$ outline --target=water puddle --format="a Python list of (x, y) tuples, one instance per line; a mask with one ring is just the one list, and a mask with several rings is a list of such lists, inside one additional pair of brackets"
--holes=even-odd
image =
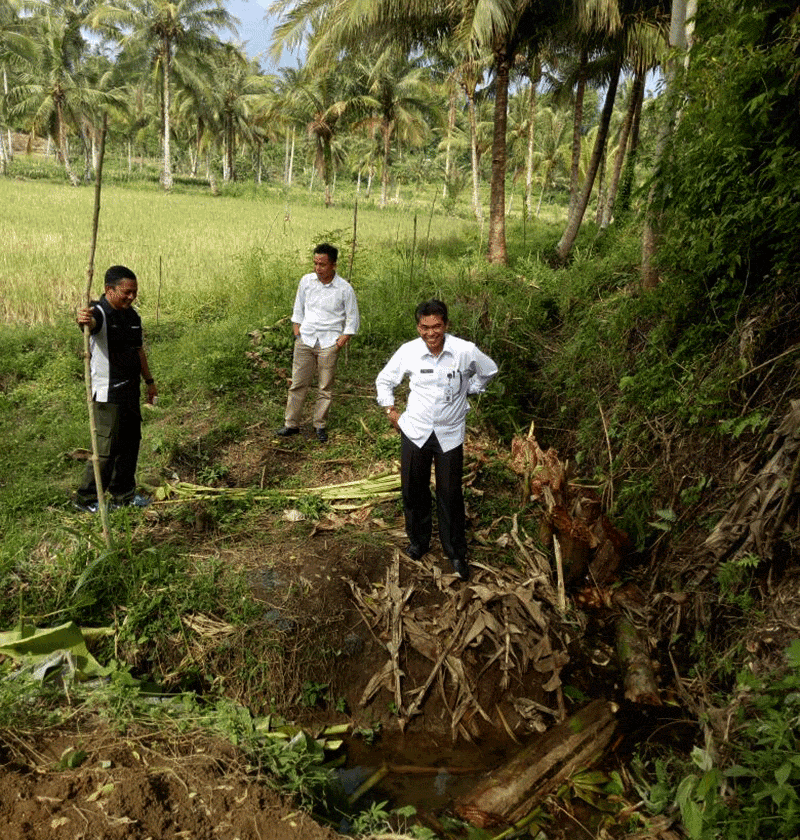
[(370, 802), (388, 801), (388, 808), (397, 808), (412, 804), (419, 812), (437, 812), (448, 809), (456, 799), (471, 790), (485, 772), (503, 761), (507, 754), (507, 747), (502, 744), (491, 745), (453, 744), (449, 738), (429, 734), (407, 733), (382, 737), (371, 746), (360, 739), (350, 739), (347, 744), (347, 766), (339, 771), (339, 777), (348, 797), (385, 764), (388, 773), (358, 801), (362, 807)]

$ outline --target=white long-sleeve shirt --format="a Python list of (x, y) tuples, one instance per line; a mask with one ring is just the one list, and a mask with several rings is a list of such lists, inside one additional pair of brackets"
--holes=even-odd
[(376, 378), (377, 402), (383, 407), (394, 406), (394, 390), (408, 374), (410, 387), (407, 405), (398, 422), (402, 432), (416, 445), (421, 447), (434, 431), (442, 450), (446, 452), (462, 444), (465, 438), (466, 416), (470, 409), (467, 396), (482, 392), (498, 370), (495, 362), (470, 342), (445, 333), (443, 349), (438, 356), (432, 355), (421, 337), (401, 345)]
[(303, 275), (298, 285), (292, 315), (292, 322), (300, 325), (300, 336), (305, 345), (324, 349), (332, 346), (341, 335), (356, 335), (360, 325), (360, 319), (356, 296), (352, 286), (337, 273), (329, 284), (322, 283), (314, 272)]

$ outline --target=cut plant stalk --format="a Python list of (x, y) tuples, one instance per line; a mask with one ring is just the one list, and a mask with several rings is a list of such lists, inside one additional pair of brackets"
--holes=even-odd
[[(83, 332), (84, 344), (84, 373), (89, 420), (93, 468), (98, 501), (104, 539), (108, 548), (113, 548), (108, 519), (108, 510), (103, 489), (98, 452), (97, 433), (94, 406), (91, 374), (90, 325), (84, 324)], [(107, 130), (107, 114), (104, 114), (100, 137), (99, 154), (96, 176), (92, 230), (85, 301), (86, 308), (90, 306), (99, 220), (101, 197), (102, 174)]]
[[(217, 498), (263, 500), (273, 498), (278, 495), (290, 500), (296, 500), (305, 496), (315, 496), (327, 501), (342, 500), (358, 500), (381, 501), (395, 497), (400, 488), (400, 477), (398, 473), (389, 472), (366, 478), (332, 485), (284, 490), (274, 490), (268, 491), (245, 488), (211, 487), (181, 481), (157, 487), (156, 496), (161, 501), (170, 500), (175, 501), (200, 500)], [(351, 506), (334, 506), (341, 510)]]

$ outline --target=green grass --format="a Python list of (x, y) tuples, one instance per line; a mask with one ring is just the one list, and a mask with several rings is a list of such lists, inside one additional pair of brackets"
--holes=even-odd
[[(218, 312), (236, 300), (244, 264), (251, 264), (256, 254), (265, 287), (259, 294), (269, 299), (274, 287), (293, 287), (301, 273), (311, 270), (311, 250), (319, 241), (328, 240), (340, 247), (339, 272), (359, 285), (381, 280), (381, 268), (361, 253), (362, 242), (367, 251), (403, 248), (410, 254), (414, 243), (414, 214), (389, 207), (386, 211), (360, 210), (357, 221), (357, 250), (350, 273), (353, 206), (327, 208), (311, 203), (302, 189), (284, 198), (271, 189), (244, 198), (213, 196), (206, 191), (166, 194), (157, 190), (128, 189), (111, 183), (103, 186), (93, 294), (102, 291), (102, 274), (109, 265), (123, 263), (137, 272), (140, 287), (139, 308), (150, 323), (189, 312), (201, 316)], [(0, 219), (5, 241), (0, 256), (0, 321), (30, 323), (66, 320), (85, 297), (94, 202), (94, 187), (74, 188), (45, 180), (0, 179)], [(474, 226), (460, 218), (437, 215), (430, 239), (438, 243), (463, 243)], [(418, 268), (428, 245), (427, 220), (418, 219), (416, 253)]]

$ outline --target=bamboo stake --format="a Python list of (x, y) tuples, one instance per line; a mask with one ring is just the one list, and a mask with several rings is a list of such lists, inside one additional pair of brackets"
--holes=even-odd
[(160, 305), (161, 298), (162, 280), (162, 265), (163, 259), (162, 255), (159, 255), (159, 279), (157, 300), (156, 313), (156, 325), (159, 321)]
[[(83, 334), (84, 340), (84, 373), (92, 450), (92, 460), (98, 500), (98, 507), (100, 514), (104, 539), (107, 547), (112, 549), (112, 542), (108, 520), (108, 512), (102, 482), (98, 452), (96, 420), (95, 419), (91, 371), (90, 335), (91, 331), (90, 325), (84, 324)], [(99, 156), (96, 177), (92, 231), (89, 260), (87, 271), (87, 283), (85, 299), (86, 308), (90, 306), (99, 221), (102, 175), (107, 127), (107, 114), (104, 114), (100, 140)]]
[(358, 203), (357, 197), (354, 204), (353, 221), (353, 233), (350, 257), (348, 271), (348, 280), (352, 283), (354, 258), (357, 245), (357, 225)]
[(430, 239), (430, 234), (434, 209), (436, 201), (436, 196), (435, 193), (431, 206), (427, 231), (424, 257), (423, 262), (423, 271), (425, 271), (427, 266), (427, 262)]
[(413, 223), (413, 238), (411, 255), (410, 268), (410, 283), (413, 283), (414, 271), (414, 263), (417, 239), (417, 215), (415, 212)]

